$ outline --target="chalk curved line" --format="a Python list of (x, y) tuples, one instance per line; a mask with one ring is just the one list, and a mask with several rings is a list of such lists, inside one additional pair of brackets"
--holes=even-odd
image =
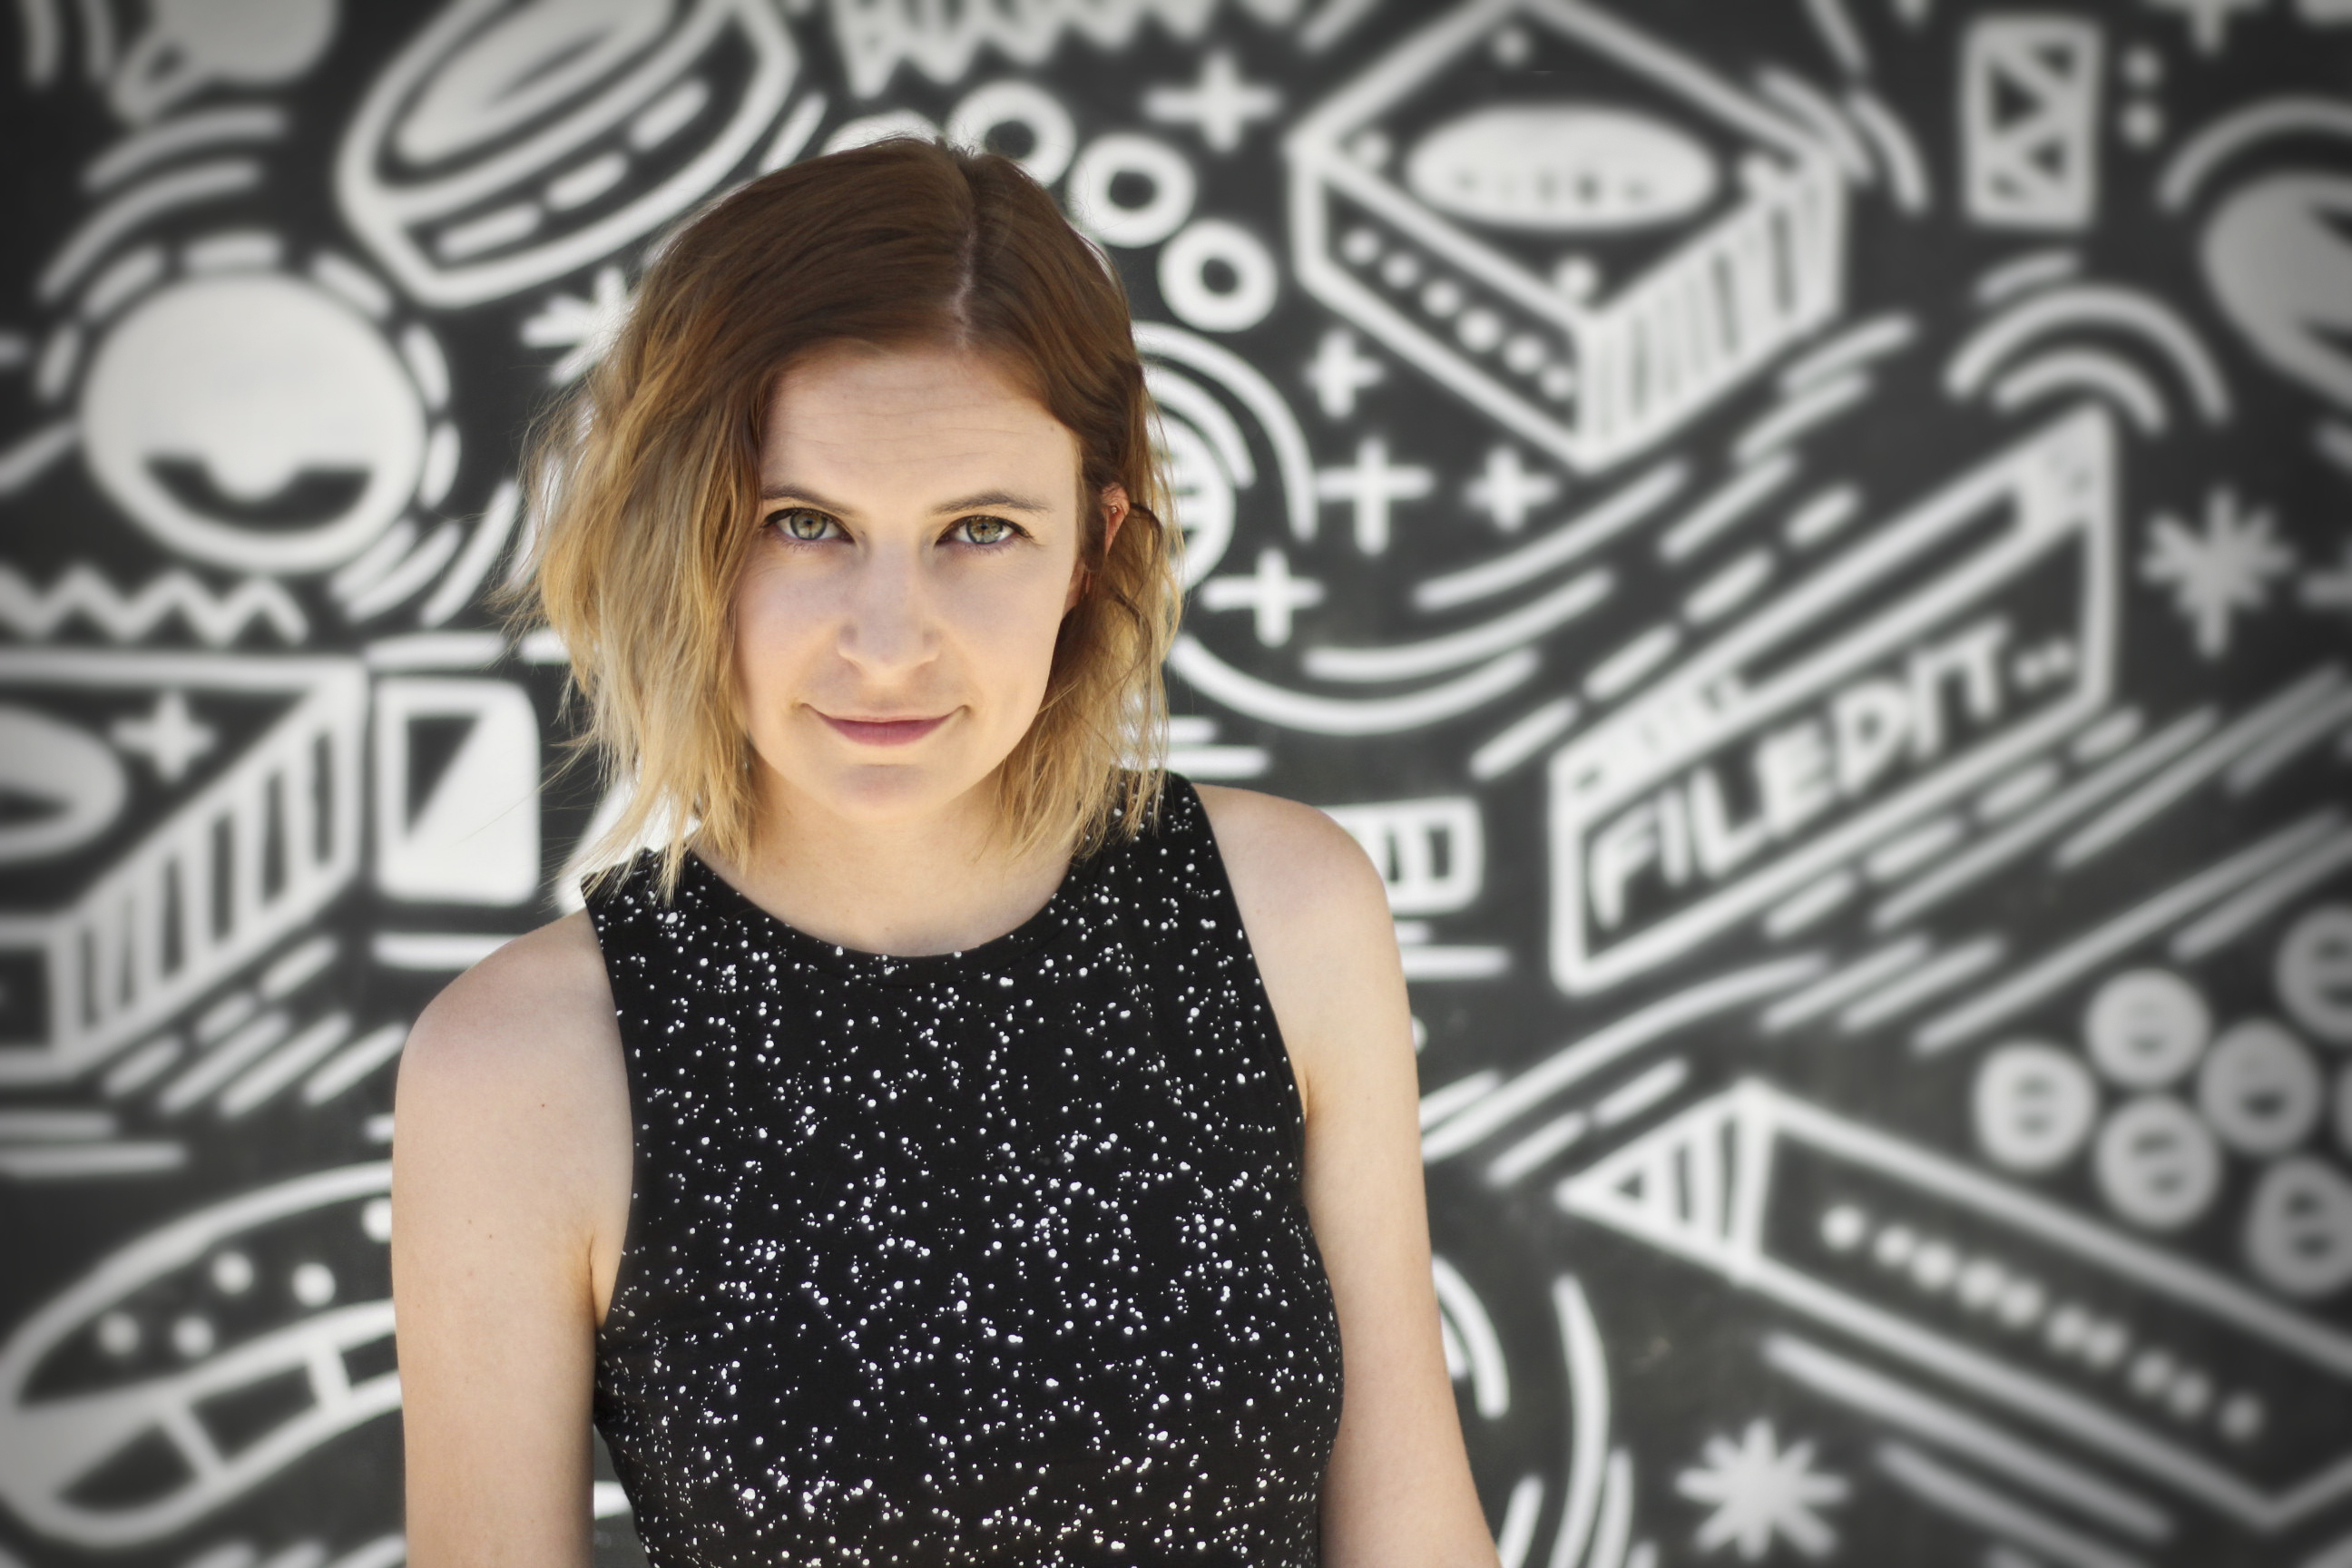
[(1303, 663), (1309, 675), (1336, 681), (1376, 681), (1409, 679), (1473, 663), (1507, 651), (1569, 622), (1610, 596), (1615, 583), (1610, 572), (1595, 569), (1578, 577), (1539, 599), (1493, 621), (1418, 643), (1374, 647), (1315, 647), (1305, 652)]
[(1857, 88), (1845, 93), (1846, 110), (1878, 153), (1899, 207), (1908, 214), (1925, 213), (1932, 203), (1932, 193), (1925, 164), (1909, 132), (1896, 114), (1871, 92)]
[(1171, 652), (1168, 664), (1198, 691), (1242, 714), (1286, 728), (1318, 734), (1360, 735), (1396, 733), (1458, 717), (1527, 681), (1541, 663), (1533, 650), (1518, 649), (1451, 682), (1399, 696), (1374, 700), (1329, 699), (1281, 688), (1232, 668), (1188, 634), (1181, 634)]
[(163, 212), (249, 190), (260, 184), (261, 164), (249, 159), (226, 159), (200, 164), (134, 186), (89, 216), (70, 235), (40, 274), (35, 291), (43, 303), (54, 302), (122, 236)]
[(2168, 210), (2179, 210), (2193, 198), (2198, 186), (2223, 162), (2254, 143), (2278, 135), (2312, 132), (2352, 137), (2352, 105), (2328, 99), (2302, 95), (2284, 95), (2229, 112), (2198, 132), (2176, 153), (2158, 183), (2159, 203)]
[(1551, 1292), (1570, 1374), (1571, 1411), (1571, 1453), (1561, 1522), (1548, 1560), (1548, 1568), (1576, 1568), (1591, 1538), (1601, 1501), (1611, 1409), (1605, 1357), (1591, 1309), (1578, 1279), (1572, 1275), (1555, 1279)]
[(83, 188), (95, 194), (150, 166), (199, 148), (236, 142), (273, 141), (281, 138), (288, 125), (284, 111), (271, 105), (242, 105), (188, 112), (124, 137), (94, 157), (85, 167), (82, 178)]
[(1182, 329), (1162, 322), (1139, 321), (1134, 324), (1134, 339), (1139, 352), (1186, 364), (1223, 383), (1258, 419), (1276, 455), (1292, 534), (1298, 540), (1311, 540), (1316, 533), (1319, 504), (1315, 495), (1313, 461), (1302, 432), (1286, 402), (1261, 373), (1232, 351)]
[(1633, 1489), (1632, 1459), (1626, 1450), (1622, 1446), (1612, 1450), (1608, 1458), (1597, 1524), (1584, 1568), (1621, 1568), (1625, 1562), (1632, 1527)]
[(2153, 436), (2164, 432), (2169, 424), (2161, 395), (2151, 382), (2128, 362), (2105, 351), (2091, 349), (2057, 350), (2020, 365), (1995, 383), (1990, 395), (1995, 406), (2006, 412), (2049, 396), (2084, 391), (2099, 394), (2115, 402), (2144, 433)]
[(1501, 1568), (1522, 1568), (1532, 1543), (1546, 1489), (1540, 1476), (1530, 1474), (1523, 1476), (1512, 1489), (1505, 1508), (1503, 1521), (1496, 1535), (1496, 1547)]
[(1688, 476), (1687, 465), (1677, 459), (1660, 465), (1554, 531), (1509, 553), (1418, 584), (1412, 595), (1416, 608), (1425, 611), (1442, 610), (1501, 593), (1597, 548), (1664, 503), (1681, 489)]
[(1498, 1336), (1475, 1292), (1455, 1268), (1440, 1256), (1432, 1258), (1433, 1282), (1441, 1309), (1460, 1337), (1470, 1360), (1475, 1406), (1481, 1416), (1491, 1420), (1508, 1413), (1509, 1387), (1507, 1365)]
[(1148, 363), (1145, 370), (1147, 386), (1155, 403), (1186, 420), (1201, 432), (1225, 466), (1228, 477), (1236, 490), (1254, 486), (1258, 476), (1244, 437), (1223, 404), (1197, 383), (1169, 367)]
[(1434, 1163), (1468, 1149), (1512, 1120), (1633, 1051), (1678, 1028), (1791, 988), (1821, 973), (1826, 965), (1819, 956), (1805, 955), (1737, 970), (1683, 989), (1569, 1045), (1526, 1069), (1429, 1131), (1422, 1141), (1424, 1163)]
[(2109, 326), (2137, 333), (2173, 360), (2210, 423), (2221, 424), (2231, 417), (2231, 401), (2219, 369), (2197, 337), (2171, 309), (2144, 293), (2108, 285), (2080, 285), (2056, 289), (2031, 297), (1975, 332), (1948, 363), (1944, 377), (1946, 391), (1956, 397), (1973, 395), (2006, 355), (2037, 336), (2067, 328)]
[(52, 0), (18, 0), (17, 5), (25, 34), (24, 79), (26, 86), (35, 87), (46, 86), (56, 75), (60, 59), (63, 26)]
[(1765, 96), (1776, 101), (1796, 120), (1804, 123), (1853, 185), (1870, 184), (1875, 173), (1871, 158), (1858, 135), (1827, 97), (1792, 72), (1769, 64), (1758, 72), (1758, 85)]

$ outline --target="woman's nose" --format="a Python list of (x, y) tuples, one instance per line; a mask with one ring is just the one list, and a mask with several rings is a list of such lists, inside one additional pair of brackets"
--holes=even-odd
[(886, 550), (867, 553), (856, 569), (840, 639), (841, 653), (854, 663), (877, 674), (902, 669), (924, 663), (935, 650), (936, 637), (929, 595), (919, 563)]

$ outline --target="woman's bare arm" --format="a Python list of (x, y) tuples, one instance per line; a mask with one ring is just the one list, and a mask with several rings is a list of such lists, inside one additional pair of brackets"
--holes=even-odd
[(1469, 1471), (1438, 1329), (1419, 1143), (1417, 1080), (1407, 995), (1384, 892), (1377, 873), (1351, 837), (1319, 811), (1252, 792), (1202, 786), (1247, 931), (1299, 1079), (1307, 1111), (1306, 1203), (1340, 1316), (1345, 1387), (1342, 1418), (1325, 1484), (1323, 1562), (1332, 1568), (1491, 1568), (1497, 1563)]
[(404, 1405), (409, 1562), (421, 1568), (585, 1568), (589, 1552), (593, 1332), (610, 1288), (628, 1207), (631, 1143), (627, 1089), (603, 960), (584, 916), (573, 916), (508, 945), (457, 980), (418, 1019), (404, 1052), (394, 1110), (393, 1275)]

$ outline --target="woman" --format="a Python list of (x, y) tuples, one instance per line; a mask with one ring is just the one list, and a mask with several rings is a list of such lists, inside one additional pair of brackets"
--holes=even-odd
[(454, 984), (416, 1022), (399, 1079), (394, 1265), (405, 1405), (411, 1561), (419, 1565), (585, 1562), (592, 1417), (606, 1436), (654, 1563), (1493, 1564), (1440, 1351), (1419, 1167), (1410, 1017), (1380, 879), (1347, 835), (1313, 809), (1134, 766), (1165, 727), (1158, 673), (1179, 596), (1147, 436), (1148, 402), (1117, 279), (1011, 162), (904, 140), (806, 162), (747, 185), (682, 230), (646, 277), (629, 324), (541, 462), (539, 602), (569, 647), (596, 743), (635, 787), (585, 910), (509, 944)]

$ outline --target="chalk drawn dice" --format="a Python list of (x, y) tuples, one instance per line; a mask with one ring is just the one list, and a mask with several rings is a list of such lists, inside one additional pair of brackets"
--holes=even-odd
[(2181, 1078), (2194, 1067), (2210, 1037), (2211, 1016), (2202, 996), (2181, 978), (2166, 971), (2144, 970), (2118, 974), (2105, 984), (2095, 995), (2084, 1022), (2085, 1036), (2092, 1058), (2112, 1081), (2130, 1089), (2157, 1089)]
[(2196, 1100), (2200, 1113), (2231, 1149), (2251, 1156), (2266, 1157), (2282, 1153), (2302, 1142), (2321, 1118), (2325, 1082), (2310, 1050), (2289, 1031), (2270, 1020), (2255, 1019), (2237, 1025), (2224, 1032), (2198, 1071)]
[(2331, 1045), (2352, 1047), (2352, 907), (2330, 904), (2307, 912), (2292, 927), (2278, 954), (2273, 975), (2278, 995), (2298, 1024)]
[(1995, 1163), (2016, 1171), (2034, 1173), (2054, 1169), (2082, 1147), (2098, 1116), (2099, 1092), (2094, 1078), (2074, 1053), (2031, 1041), (2004, 1045), (1988, 1058), (1977, 1075), (1972, 1099), (1973, 1121), (1979, 1143)]

